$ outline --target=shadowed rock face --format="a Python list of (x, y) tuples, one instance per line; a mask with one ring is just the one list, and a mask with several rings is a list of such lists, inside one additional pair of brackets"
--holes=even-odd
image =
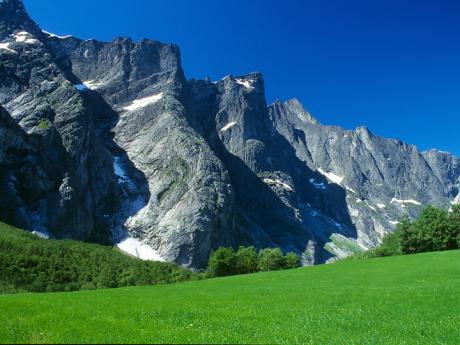
[(258, 73), (237, 77), (229, 76), (214, 83), (207, 80), (186, 80), (181, 66), (179, 47), (150, 40), (135, 42), (126, 38), (115, 38), (112, 42), (84, 41), (74, 37), (59, 38), (42, 32), (28, 17), (20, 0), (5, 0), (0, 6), (0, 148), (0, 218), (33, 231), (47, 232), (54, 236), (115, 243), (128, 235), (143, 241), (166, 260), (193, 267), (203, 267), (212, 249), (222, 246), (254, 245), (259, 248), (279, 246), (284, 250), (302, 253), (305, 265), (323, 262), (377, 245), (403, 214), (414, 216), (427, 204), (448, 208), (459, 193), (460, 162), (456, 157), (434, 150), (421, 153), (413, 146), (375, 136), (365, 128), (348, 131), (338, 127), (324, 126), (306, 112), (298, 101), (277, 102), (267, 107), (262, 76)]

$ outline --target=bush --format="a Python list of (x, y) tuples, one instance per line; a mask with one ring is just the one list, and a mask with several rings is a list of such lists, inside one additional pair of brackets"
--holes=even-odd
[(260, 251), (259, 256), (259, 270), (264, 271), (279, 270), (284, 268), (284, 264), (285, 260), (282, 251), (278, 248), (267, 248)]
[(236, 259), (234, 250), (231, 248), (219, 247), (217, 250), (211, 253), (208, 263), (208, 269), (213, 276), (226, 276), (236, 274), (237, 270), (236, 269)]
[(284, 259), (284, 268), (289, 269), (297, 268), (301, 266), (301, 261), (299, 256), (293, 252), (291, 252), (287, 254)]
[(237, 252), (230, 248), (221, 247), (212, 253), (209, 259), (208, 268), (204, 276), (205, 278), (210, 277), (227, 276), (231, 275), (253, 273), (259, 271), (265, 271), (285, 269), (300, 267), (301, 265), (300, 257), (293, 252), (289, 253), (285, 256), (279, 248), (269, 248), (261, 250), (258, 255), (255, 246), (248, 247), (240, 246)]
[(371, 256), (375, 256), (379, 257), (400, 255), (402, 254), (401, 243), (401, 233), (410, 225), (409, 221), (405, 217), (397, 226), (394, 232), (385, 235), (380, 246), (371, 251)]
[(423, 210), (419, 218), (413, 223), (406, 223), (401, 234), (401, 244), (402, 252), (406, 254), (454, 249), (458, 249), (458, 243), (457, 238), (459, 234), (459, 224), (456, 220), (458, 212), (457, 208), (450, 214), (443, 210), (429, 206)]
[(236, 273), (239, 274), (253, 273), (258, 271), (258, 255), (256, 250), (254, 246), (248, 247), (240, 246), (235, 256)]
[(429, 206), (422, 211), (418, 219), (412, 222), (406, 217), (401, 220), (394, 232), (385, 236), (381, 245), (374, 249), (360, 255), (353, 257), (358, 259), (382, 256), (386, 256), (448, 250), (456, 249), (460, 248), (460, 205), (453, 205), (449, 212)]

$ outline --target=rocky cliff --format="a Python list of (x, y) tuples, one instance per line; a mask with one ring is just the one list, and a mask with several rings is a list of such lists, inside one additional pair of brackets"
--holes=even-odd
[(412, 145), (374, 135), (364, 126), (353, 131), (322, 125), (295, 100), (266, 104), (263, 78), (259, 72), (237, 77), (228, 76), (219, 81), (187, 80), (182, 69), (178, 46), (145, 39), (135, 43), (129, 38), (115, 38), (111, 43), (56, 36), (42, 31), (28, 16), (20, 0), (4, 0), (0, 5), (0, 154), (0, 219), (51, 237), (114, 243), (130, 254), (144, 258), (167, 260), (194, 267), (204, 266), (211, 250), (219, 246), (254, 245), (259, 248), (275, 246), (302, 254), (305, 265), (323, 262), (376, 246), (403, 215), (416, 216), (422, 207), (429, 204), (446, 208), (459, 197), (460, 161), (452, 155), (435, 150), (420, 152)]

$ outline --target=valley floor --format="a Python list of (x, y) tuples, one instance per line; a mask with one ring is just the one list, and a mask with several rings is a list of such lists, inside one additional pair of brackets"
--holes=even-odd
[(356, 344), (458, 344), (460, 337), (460, 251), (443, 252), (345, 262), (306, 268), (173, 284), (169, 285), (60, 293), (0, 295), (0, 342), (65, 343), (108, 342), (113, 343), (249, 343)]

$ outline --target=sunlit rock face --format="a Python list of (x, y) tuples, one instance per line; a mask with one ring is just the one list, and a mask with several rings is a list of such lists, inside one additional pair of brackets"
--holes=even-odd
[(0, 1), (0, 192), (0, 219), (49, 237), (70, 238), (116, 244), (126, 253), (143, 259), (172, 261), (186, 266), (204, 267), (211, 251), (219, 246), (253, 245), (258, 248), (275, 247), (301, 254), (305, 265), (326, 262), (376, 246), (387, 232), (391, 232), (404, 214), (414, 218), (427, 204), (445, 208), (459, 199), (460, 163), (455, 156), (435, 150), (420, 152), (413, 146), (400, 141), (376, 136), (363, 126), (352, 131), (333, 126), (325, 126), (308, 113), (297, 100), (277, 101), (268, 106), (265, 99), (264, 80), (260, 73), (226, 77), (220, 80), (185, 80), (178, 46), (145, 39), (134, 43), (130, 38), (115, 38), (112, 42), (86, 41), (71, 36), (61, 37), (43, 31), (27, 15), (20, 0)]

